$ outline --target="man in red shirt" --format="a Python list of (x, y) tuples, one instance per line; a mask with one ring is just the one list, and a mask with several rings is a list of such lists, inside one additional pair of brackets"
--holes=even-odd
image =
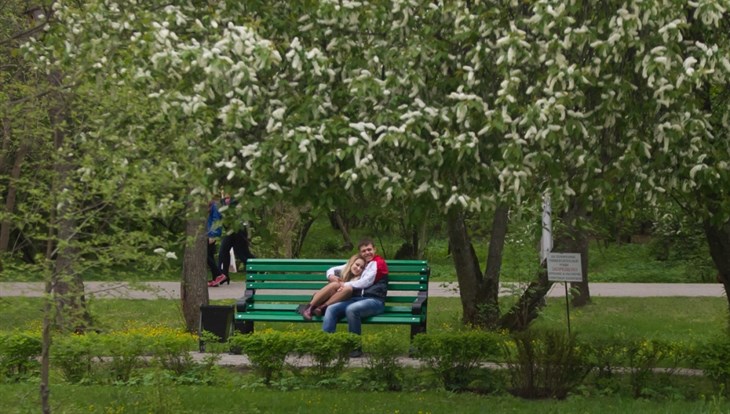
[[(377, 254), (372, 240), (367, 238), (361, 240), (358, 244), (359, 253), (367, 262), (365, 269), (358, 280), (345, 283), (353, 287), (353, 293), (350, 299), (333, 304), (327, 307), (323, 320), (323, 331), (331, 333), (335, 332), (337, 322), (345, 315), (348, 322), (348, 331), (360, 335), (362, 318), (379, 314), (384, 311), (384, 304), (387, 293), (388, 275), (388, 267), (383, 258)], [(359, 356), (363, 353), (359, 350), (352, 353), (353, 357)], [(333, 273), (327, 275), (328, 281), (337, 276)]]

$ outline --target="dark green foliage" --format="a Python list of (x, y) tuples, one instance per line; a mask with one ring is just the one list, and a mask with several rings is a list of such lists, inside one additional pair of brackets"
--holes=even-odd
[(706, 283), (715, 282), (715, 276), (717, 272), (709, 253), (706, 236), (701, 225), (697, 223), (695, 217), (690, 217), (679, 209), (675, 207), (655, 220), (650, 245), (650, 253), (654, 259), (661, 261), (673, 261), (679, 263), (686, 263), (686, 276), (689, 281)]
[(234, 335), (229, 339), (232, 349), (239, 349), (248, 357), (249, 361), (256, 372), (262, 376), (265, 384), (270, 385), (273, 378), (281, 375), (285, 365), (287, 355), (295, 350), (296, 344), (296, 337), (291, 333), (269, 330), (247, 335)]
[(308, 355), (312, 357), (313, 366), (318, 376), (323, 377), (334, 377), (340, 373), (345, 367), (349, 359), (349, 353), (359, 347), (361, 343), (360, 336), (354, 334), (342, 332), (331, 334), (320, 331), (300, 331), (295, 334), (294, 341), (296, 345), (295, 350), (300, 356)]
[(464, 389), (469, 384), (474, 369), (478, 368), (481, 363), (495, 360), (499, 350), (500, 338), (497, 334), (481, 331), (465, 331), (427, 334), (416, 336), (413, 343), (415, 350), (415, 357), (425, 363), (442, 381), (445, 388), (451, 390)]
[(694, 357), (696, 363), (703, 371), (705, 375), (713, 381), (718, 390), (726, 396), (730, 396), (730, 336), (725, 334), (715, 339), (704, 343), (696, 349)]
[(587, 357), (587, 348), (581, 345), (576, 339), (575, 335), (568, 335), (562, 331), (530, 329), (514, 335), (511, 341), (506, 342), (504, 347), (507, 358), (507, 363), (511, 378), (511, 385), (510, 392), (514, 395), (529, 399), (550, 398), (564, 399), (572, 389), (579, 385), (592, 368)]
[(641, 397), (651, 390), (650, 383), (655, 377), (656, 369), (669, 363), (669, 368), (662, 369), (662, 375), (666, 377), (672, 375), (682, 354), (678, 347), (665, 341), (657, 340), (630, 340), (625, 342), (624, 348), (621, 354), (623, 356), (622, 361), (628, 371), (629, 379), (632, 393), (635, 398)]
[(54, 366), (59, 368), (65, 380), (71, 383), (78, 383), (90, 381), (97, 366), (94, 363), (95, 358), (99, 355), (98, 335), (94, 334), (84, 335), (74, 335), (59, 336), (54, 342), (51, 353)]
[(378, 334), (365, 336), (363, 340), (364, 344), (364, 348), (367, 354), (367, 365), (366, 370), (368, 377), (374, 384), (376, 389), (381, 389), (393, 391), (401, 390), (402, 384), (403, 369), (397, 357), (405, 354), (405, 349), (402, 349), (401, 342), (397, 340), (394, 336), (383, 333)]
[(0, 335), (0, 382), (9, 381), (13, 382), (22, 380), (36, 374), (39, 367), (37, 359), (41, 352), (41, 343), (39, 335), (26, 332), (14, 332)]

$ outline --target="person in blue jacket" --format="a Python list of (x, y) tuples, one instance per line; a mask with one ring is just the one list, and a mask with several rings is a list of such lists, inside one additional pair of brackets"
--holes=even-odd
[[(221, 221), (222, 217), (215, 200), (211, 200), (208, 206), (207, 231), (208, 242), (207, 249), (207, 264), (212, 274), (212, 281), (219, 280), (218, 285), (226, 278), (218, 265), (215, 257), (217, 240), (221, 237), (222, 233)], [(220, 279), (222, 275), (224, 279)]]

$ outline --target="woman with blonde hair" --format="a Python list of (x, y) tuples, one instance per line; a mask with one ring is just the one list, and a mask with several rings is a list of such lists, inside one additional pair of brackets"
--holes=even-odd
[(318, 316), (322, 316), (329, 305), (348, 299), (352, 296), (353, 290), (352, 286), (348, 283), (359, 279), (366, 266), (366, 261), (359, 253), (350, 258), (344, 267), (338, 266), (328, 269), (326, 273), (329, 283), (315, 294), (312, 299), (302, 312), (303, 317), (307, 320), (311, 320), (313, 315)]

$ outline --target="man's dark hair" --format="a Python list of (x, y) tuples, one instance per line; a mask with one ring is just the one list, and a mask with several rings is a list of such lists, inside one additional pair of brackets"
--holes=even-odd
[(369, 245), (375, 246), (375, 245), (374, 241), (370, 238), (369, 238), (365, 237), (367, 238), (362, 238), (358, 243), (358, 249), (359, 249), (364, 246)]

